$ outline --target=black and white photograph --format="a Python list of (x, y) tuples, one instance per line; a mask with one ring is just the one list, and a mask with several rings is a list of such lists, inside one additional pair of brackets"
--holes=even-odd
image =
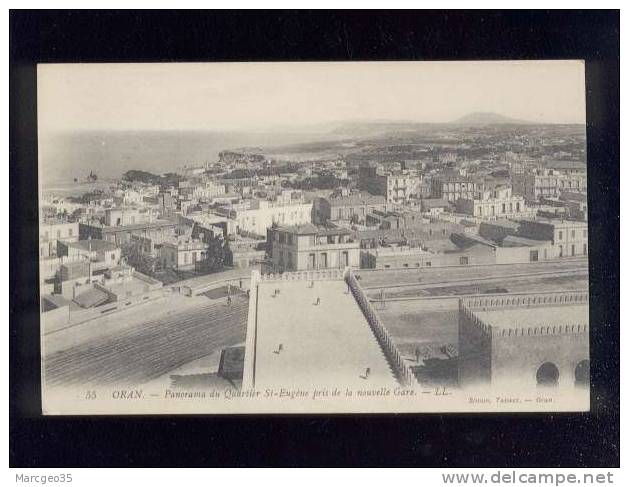
[(39, 247), (43, 408), (46, 414), (227, 413), (521, 411), (587, 411), (589, 407), (588, 227), (584, 63), (568, 61), (298, 63), (64, 64), (38, 65)]
[(2, 193), (8, 202), (9, 481), (18, 485), (147, 485), (248, 483), (316, 487), (323, 485), (495, 485), (503, 487), (623, 484), (620, 467), (620, 301), (620, 10), (553, 10), (553, 2), (515, 11), (487, 1), (450, 10), (450, 5), (363, 2), (362, 9), (319, 1), (309, 9), (282, 3), (263, 11), (214, 1), (208, 10), (163, 8), (160, 1), (141, 9), (115, 3), (105, 9), (9, 10), (9, 178)]

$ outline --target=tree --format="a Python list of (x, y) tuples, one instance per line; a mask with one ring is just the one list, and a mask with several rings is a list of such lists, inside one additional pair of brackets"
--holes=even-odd
[(198, 271), (209, 273), (222, 270), (226, 266), (232, 265), (233, 257), (228, 240), (222, 238), (222, 236), (210, 236), (206, 238), (205, 242), (208, 246), (205, 257), (198, 265)]
[(150, 254), (143, 251), (139, 242), (133, 241), (129, 241), (121, 246), (121, 254), (125, 259), (128, 265), (134, 267), (137, 271), (150, 276), (161, 270), (162, 266), (159, 257)]
[(146, 171), (133, 169), (126, 171), (123, 175), (123, 180), (129, 182), (133, 182), (133, 181), (156, 185), (166, 186), (175, 185), (183, 179), (182, 175), (170, 172), (163, 175), (157, 175)]
[(87, 204), (92, 201), (96, 201), (106, 199), (110, 196), (109, 194), (100, 189), (97, 189), (93, 191), (87, 192), (80, 196), (69, 196), (68, 199), (71, 202), (76, 203)]

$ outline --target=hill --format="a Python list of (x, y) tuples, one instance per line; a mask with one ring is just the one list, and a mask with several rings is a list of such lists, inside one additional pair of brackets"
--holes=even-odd
[(532, 122), (510, 118), (503, 115), (492, 112), (473, 112), (449, 123), (459, 125), (501, 125), (505, 124), (520, 125), (531, 124)]

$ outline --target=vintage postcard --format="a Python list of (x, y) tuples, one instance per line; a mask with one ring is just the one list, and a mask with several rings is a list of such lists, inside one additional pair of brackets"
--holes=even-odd
[(47, 414), (420, 413), (425, 412), (589, 411), (588, 224), (584, 62), (570, 61), (268, 63), (44, 64), (38, 65), (39, 249), (43, 412)]

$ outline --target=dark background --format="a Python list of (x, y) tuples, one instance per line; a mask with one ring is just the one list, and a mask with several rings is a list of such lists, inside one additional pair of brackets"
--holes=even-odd
[[(619, 11), (395, 11), (300, 11), (230, 12), (11, 11), (10, 16), (10, 462), (13, 467), (178, 466), (276, 466), (619, 467)], [(591, 413), (574, 414), (465, 414), (250, 416), (89, 417), (41, 417), (37, 251), (37, 142), (35, 62), (338, 60), (452, 60), (456, 59), (586, 59), (588, 168), (590, 240)]]

